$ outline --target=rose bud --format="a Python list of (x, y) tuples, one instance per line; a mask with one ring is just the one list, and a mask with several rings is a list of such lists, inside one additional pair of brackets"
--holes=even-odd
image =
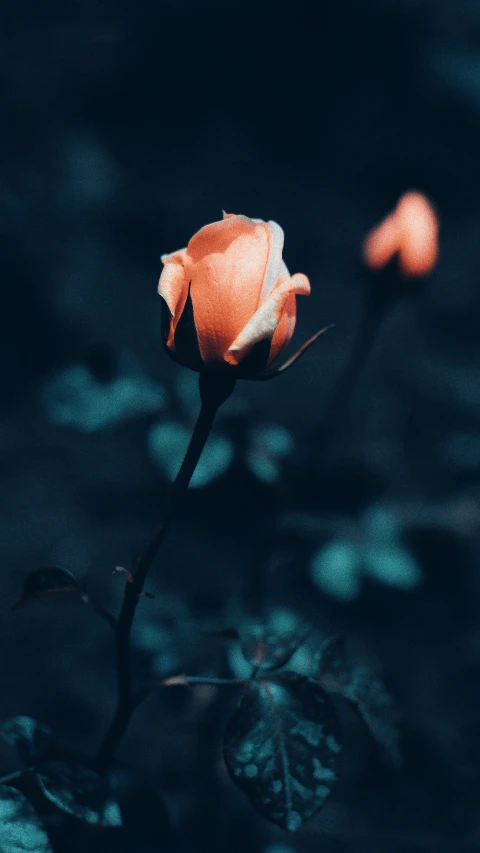
[(157, 287), (164, 304), (164, 338), (166, 347), (173, 360), (196, 371), (202, 371), (204, 366), (227, 365), (234, 368), (237, 378), (269, 378), (281, 369), (265, 372), (290, 341), (294, 330), (296, 317), (296, 295), (311, 293), (308, 277), (299, 273), (291, 276), (282, 258), (284, 233), (278, 224), (244, 216), (224, 213), (223, 220), (206, 225), (191, 238), (186, 248), (161, 257), (164, 267)]
[(390, 214), (375, 228), (367, 236), (364, 242), (363, 251), (365, 262), (373, 269), (383, 268), (397, 253), (400, 270), (403, 274), (410, 277), (423, 276), (431, 272), (435, 265), (438, 257), (438, 218), (432, 206), (426, 197), (419, 192), (409, 191), (400, 198), (394, 211)]

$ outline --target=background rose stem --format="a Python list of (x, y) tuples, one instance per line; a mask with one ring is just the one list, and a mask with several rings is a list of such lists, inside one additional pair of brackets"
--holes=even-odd
[(396, 258), (383, 270), (373, 272), (367, 269), (364, 274), (367, 278), (364, 309), (361, 324), (349, 355), (342, 371), (336, 381), (320, 425), (322, 436), (322, 455), (327, 447), (341, 432), (348, 407), (385, 317), (398, 297), (403, 294), (400, 288)]
[(201, 408), (183, 461), (176, 478), (171, 487), (163, 515), (145, 549), (139, 558), (134, 569), (132, 580), (126, 584), (122, 608), (116, 624), (117, 707), (113, 719), (96, 756), (96, 765), (99, 770), (105, 770), (110, 763), (130, 722), (135, 709), (144, 696), (135, 692), (132, 685), (130, 635), (135, 612), (150, 568), (179, 505), (187, 489), (209, 435), (218, 408), (232, 393), (235, 383), (232, 370), (205, 370), (200, 375), (199, 383), (201, 399)]
[[(385, 318), (397, 298), (404, 294), (405, 284), (399, 278), (396, 258), (381, 271), (362, 270), (366, 280), (363, 313), (359, 328), (350, 352), (342, 371), (336, 380), (322, 419), (318, 424), (313, 438), (314, 444), (313, 454), (322, 466), (331, 446), (341, 435), (348, 406)], [(269, 513), (264, 518), (253, 548), (252, 558), (249, 562), (250, 571), (245, 574), (244, 599), (248, 604), (251, 613), (260, 615), (266, 603), (268, 590), (272, 588), (271, 580), (265, 569), (275, 535), (271, 523), (281, 508), (282, 496), (277, 490), (277, 498)]]

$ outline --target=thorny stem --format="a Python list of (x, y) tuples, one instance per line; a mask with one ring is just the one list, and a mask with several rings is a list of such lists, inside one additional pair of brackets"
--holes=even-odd
[(176, 478), (171, 487), (161, 519), (157, 525), (145, 549), (139, 558), (133, 572), (131, 581), (126, 583), (123, 604), (115, 629), (116, 647), (117, 691), (117, 708), (109, 728), (97, 754), (96, 763), (99, 770), (105, 770), (110, 763), (127, 729), (135, 709), (145, 696), (133, 690), (132, 680), (130, 638), (132, 625), (136, 610), (149, 570), (181, 501), (188, 488), (189, 484), (209, 435), (218, 408), (232, 393), (235, 382), (231, 371), (221, 371), (205, 370), (200, 376), (201, 408), (183, 461)]

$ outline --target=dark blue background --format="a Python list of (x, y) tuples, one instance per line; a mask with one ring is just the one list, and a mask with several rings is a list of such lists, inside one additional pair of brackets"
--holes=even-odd
[[(161, 254), (182, 247), (198, 228), (221, 217), (221, 210), (278, 221), (284, 228), (286, 265), (309, 276), (313, 295), (298, 300), (297, 343), (328, 322), (337, 324), (293, 370), (270, 384), (241, 383), (255, 417), (287, 425), (301, 449), (284, 492), (261, 486), (238, 468), (189, 500), (164, 549), (156, 592), (176, 590), (197, 611), (225, 623), (232, 600), (292, 602), (310, 618), (340, 627), (376, 661), (402, 713), (406, 766), (398, 776), (384, 768), (354, 719), (346, 718), (349, 745), (342, 786), (315, 821), (290, 840), (258, 818), (241, 794), (215, 776), (219, 733), (227, 718), (230, 698), (217, 701), (212, 717), (188, 698), (155, 698), (138, 711), (121, 756), (142, 768), (164, 793), (183, 830), (167, 844), (189, 850), (266, 850), (268, 844), (288, 844), (294, 851), (334, 853), (474, 853), (480, 848), (478, 741), (480, 650), (479, 518), (480, 428), (479, 360), (480, 12), (475, 3), (440, 0), (346, 0), (342, 2), (131, 0), (36, 2), (0, 4), (0, 357), (2, 380), (0, 440), (2, 569), (2, 714), (38, 714), (77, 746), (91, 752), (100, 739), (114, 704), (112, 650), (107, 628), (85, 610), (50, 602), (9, 615), (25, 573), (43, 564), (62, 565), (88, 579), (91, 592), (117, 607), (123, 580), (109, 576), (114, 565), (128, 562), (151, 528), (167, 486), (144, 454), (145, 420), (88, 436), (52, 426), (38, 402), (38, 390), (53, 371), (87, 358), (100, 343), (112, 352), (133, 351), (146, 374), (172, 388), (180, 369), (162, 352), (158, 281)], [(394, 503), (401, 515), (407, 542), (421, 565), (426, 582), (410, 595), (372, 582), (353, 604), (339, 605), (315, 592), (307, 577), (308, 544), (290, 552), (273, 588), (252, 588), (252, 542), (273, 508), (353, 517), (380, 497)], [(409, 187), (424, 191), (436, 205), (442, 228), (440, 265), (427, 283), (406, 282), (407, 298), (395, 305), (380, 331), (355, 391), (341, 436), (327, 466), (316, 427), (360, 326), (366, 278), (361, 262), (361, 239)], [(144, 840), (124, 842), (134, 851), (162, 850), (163, 826), (145, 822)], [(441, 449), (459, 433), (470, 436), (453, 468)], [(211, 788), (201, 782), (206, 760)]]

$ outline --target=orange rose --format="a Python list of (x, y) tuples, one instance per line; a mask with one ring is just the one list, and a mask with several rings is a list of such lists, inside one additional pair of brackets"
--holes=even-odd
[(241, 378), (261, 378), (262, 373), (289, 343), (294, 330), (296, 317), (296, 294), (310, 294), (310, 285), (307, 277), (299, 272), (291, 277), (282, 259), (284, 233), (278, 224), (244, 216), (224, 213), (223, 220), (204, 226), (190, 239), (187, 248), (162, 256), (164, 267), (157, 287), (165, 306), (164, 336), (168, 352), (177, 362), (199, 372), (205, 365), (229, 365), (235, 368), (235, 375)]
[(365, 239), (363, 249), (365, 261), (372, 269), (384, 267), (397, 252), (400, 270), (407, 276), (422, 276), (431, 272), (438, 258), (438, 218), (432, 206), (426, 197), (418, 192), (409, 191), (400, 198), (394, 211), (385, 218)]

